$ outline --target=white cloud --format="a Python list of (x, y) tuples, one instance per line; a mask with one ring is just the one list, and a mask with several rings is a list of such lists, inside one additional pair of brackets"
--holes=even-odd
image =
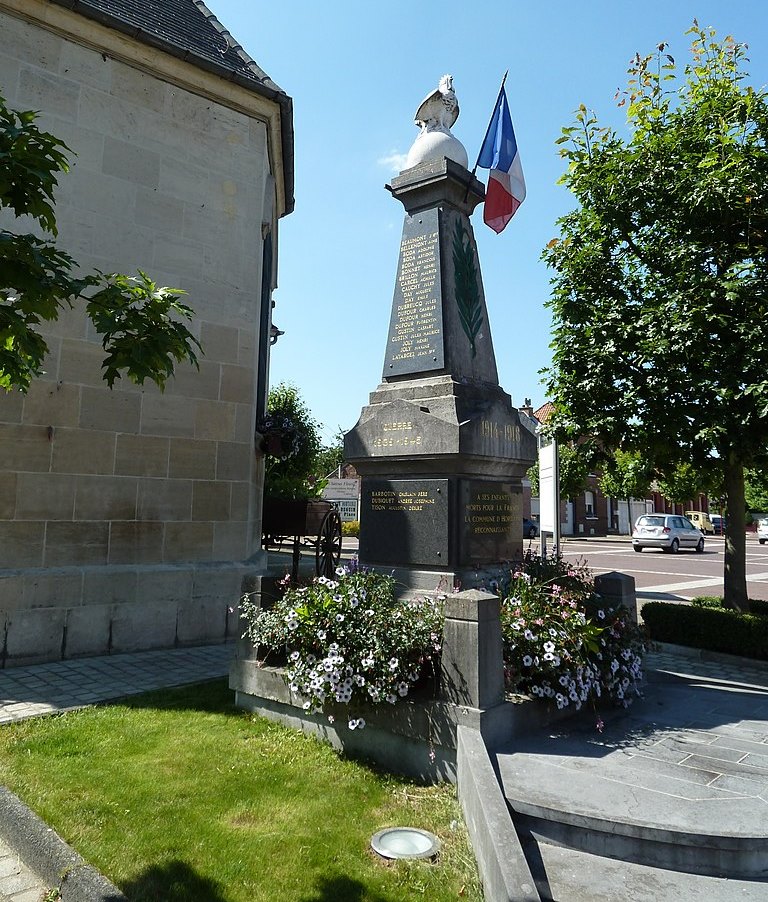
[(399, 153), (396, 149), (392, 149), (389, 153), (379, 157), (377, 161), (378, 165), (386, 168), (391, 172), (397, 174), (401, 172), (405, 167), (407, 154), (403, 153)]

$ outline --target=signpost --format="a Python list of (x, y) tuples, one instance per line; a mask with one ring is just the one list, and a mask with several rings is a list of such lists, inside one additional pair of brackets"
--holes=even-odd
[(345, 479), (333, 478), (328, 480), (327, 485), (323, 490), (322, 497), (326, 500), (335, 502), (339, 512), (342, 522), (351, 522), (359, 519), (359, 508), (360, 480), (352, 478)]
[(558, 555), (560, 548), (560, 498), (559, 475), (559, 457), (557, 443), (553, 440), (551, 444), (539, 447), (539, 485), (540, 507), (540, 540), (542, 556), (546, 554), (546, 532), (553, 536), (553, 554)]

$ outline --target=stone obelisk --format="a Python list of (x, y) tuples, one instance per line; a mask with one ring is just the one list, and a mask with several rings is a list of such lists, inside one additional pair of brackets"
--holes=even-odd
[(450, 76), (443, 77), (439, 89), (423, 101), (415, 119), (422, 129), (408, 156), (406, 168), (387, 188), (406, 210), (381, 385), (373, 392), (356, 425), (345, 437), (345, 459), (354, 464), (362, 478), (360, 564), (391, 570), (407, 590), (450, 590), (490, 584), (522, 556), (522, 478), (536, 457), (535, 438), (520, 424), (518, 413), (499, 383), (475, 239), (469, 216), (484, 197), (483, 185), (468, 172), (466, 151), (450, 130), (459, 112)]

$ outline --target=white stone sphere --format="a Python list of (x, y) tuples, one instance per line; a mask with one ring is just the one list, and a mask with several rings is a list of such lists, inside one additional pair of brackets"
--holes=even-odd
[(468, 169), (468, 159), (466, 150), (461, 143), (453, 134), (438, 130), (422, 131), (415, 140), (406, 158), (405, 170), (422, 163), (447, 158)]

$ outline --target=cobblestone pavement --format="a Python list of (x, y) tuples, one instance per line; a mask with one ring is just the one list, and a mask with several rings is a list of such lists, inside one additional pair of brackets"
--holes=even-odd
[(145, 692), (149, 690), (192, 683), (226, 675), (234, 649), (234, 644), (148, 651), (9, 668), (0, 671), (0, 724), (71, 709)]
[(41, 902), (43, 895), (48, 889), (26, 866), (12, 849), (0, 838), (0, 902)]

